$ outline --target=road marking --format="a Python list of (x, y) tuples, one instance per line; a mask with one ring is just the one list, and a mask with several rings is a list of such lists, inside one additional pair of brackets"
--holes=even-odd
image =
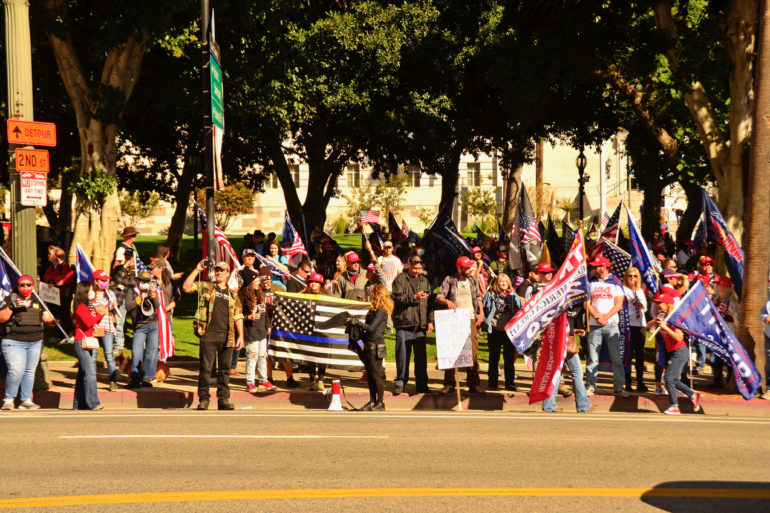
[(362, 488), (358, 489), (292, 489), (177, 492), (59, 496), (4, 499), (0, 499), (0, 509), (113, 504), (216, 501), (231, 500), (306, 499), (333, 498), (386, 498), (409, 497), (515, 496), (564, 497), (678, 498), (748, 499), (761, 500), (770, 499), (770, 489), (719, 489), (697, 488)]
[(194, 435), (172, 434), (127, 434), (123, 435), (65, 435), (58, 437), (61, 439), (218, 439), (222, 438), (233, 439), (389, 439), (388, 435), (280, 435)]
[(219, 419), (237, 419), (245, 417), (261, 417), (268, 418), (281, 417), (314, 418), (322, 417), (348, 420), (385, 419), (428, 419), (461, 420), (487, 419), (494, 420), (554, 421), (609, 422), (650, 422), (677, 423), (770, 425), (770, 418), (740, 417), (711, 417), (703, 415), (676, 417), (622, 413), (600, 414), (549, 414), (538, 412), (516, 414), (456, 412), (422, 414), (417, 412), (391, 413), (365, 413), (351, 412), (347, 415), (340, 412), (331, 413), (324, 411), (313, 413), (252, 412), (246, 411), (234, 413), (230, 412), (222, 414), (191, 411), (183, 413), (168, 413), (160, 411), (148, 411), (144, 412), (118, 413), (119, 412), (83, 414), (63, 412), (44, 412), (16, 413), (0, 415), (0, 423), (5, 419), (24, 419), (77, 418), (86, 419), (131, 417), (215, 417)]

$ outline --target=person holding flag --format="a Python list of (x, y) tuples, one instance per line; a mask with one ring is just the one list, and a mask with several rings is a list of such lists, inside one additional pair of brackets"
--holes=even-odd
[[(132, 348), (132, 364), (129, 384), (126, 388), (152, 387), (151, 380), (155, 380), (157, 362), (159, 354), (158, 323), (158, 310), (161, 306), (156, 290), (157, 284), (151, 281), (152, 277), (149, 271), (140, 271), (136, 278), (136, 287), (128, 290), (125, 301), (127, 313), (131, 315), (134, 334)], [(140, 362), (142, 366), (140, 371)]]
[(658, 315), (647, 324), (647, 330), (659, 330), (658, 334), (662, 337), (667, 351), (668, 357), (664, 379), (665, 386), (671, 405), (664, 413), (668, 415), (677, 415), (681, 413), (678, 404), (677, 390), (684, 393), (692, 400), (694, 413), (700, 412), (700, 393), (695, 392), (680, 380), (680, 376), (689, 359), (689, 350), (684, 338), (684, 333), (678, 328), (669, 324), (664, 320), (674, 307), (674, 298), (666, 293), (654, 296), (652, 301), (657, 305)]
[(68, 310), (68, 305), (71, 298), (70, 292), (75, 279), (75, 273), (71, 266), (64, 260), (66, 254), (64, 250), (58, 246), (50, 245), (48, 248), (48, 259), (49, 265), (45, 270), (41, 280), (50, 286), (54, 286), (58, 288), (60, 299), (60, 305), (47, 303), (53, 315), (60, 320), (62, 327), (67, 333), (71, 333), (73, 327)]
[(598, 375), (599, 359), (599, 352), (602, 342), (606, 342), (612, 365), (615, 395), (627, 398), (630, 394), (624, 389), (625, 383), (625, 372), (620, 359), (619, 348), (620, 341), (619, 322), (619, 312), (624, 307), (625, 296), (622, 286), (615, 283), (616, 279), (610, 275), (609, 270), (612, 262), (600, 255), (588, 264), (594, 268), (595, 279), (589, 281), (590, 300), (585, 303), (588, 311), (590, 330), (587, 337), (588, 345), (588, 359), (586, 367), (587, 377), (587, 392), (589, 396), (595, 394)]
[(92, 312), (101, 311), (106, 307), (107, 311), (93, 328), (93, 337), (97, 338), (103, 350), (109, 377), (109, 389), (111, 393), (117, 391), (117, 368), (113, 350), (116, 329), (113, 315), (118, 312), (117, 300), (114, 292), (109, 290), (109, 284), (110, 278), (104, 270), (94, 270), (92, 286), (93, 297), (89, 297), (88, 306)]
[(7, 365), (4, 400), (0, 410), (13, 410), (15, 398), (21, 391), (19, 409), (39, 409), (40, 406), (32, 402), (32, 396), (35, 373), (42, 349), (44, 325), (53, 325), (55, 321), (53, 315), (45, 309), (34, 292), (34, 280), (31, 276), (23, 275), (18, 278), (16, 285), (11, 292), (0, 304), (0, 323), (4, 324), (5, 330), (1, 344), (3, 356)]

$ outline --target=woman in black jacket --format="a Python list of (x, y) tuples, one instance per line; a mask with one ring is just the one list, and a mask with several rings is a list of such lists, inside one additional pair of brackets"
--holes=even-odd
[(379, 284), (372, 287), (370, 299), (371, 305), (364, 322), (349, 318), (347, 320), (347, 324), (360, 330), (359, 335), (363, 343), (363, 349), (359, 349), (359, 356), (364, 364), (368, 380), (371, 401), (362, 407), (361, 411), (381, 411), (385, 409), (383, 398), (384, 394), (383, 371), (383, 360), (386, 355), (386, 347), (384, 339), (384, 333), (388, 316), (392, 313), (394, 305), (389, 292), (384, 285)]

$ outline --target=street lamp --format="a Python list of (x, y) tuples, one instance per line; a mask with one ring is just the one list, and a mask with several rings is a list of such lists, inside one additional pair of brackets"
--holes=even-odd
[(579, 175), (579, 209), (580, 221), (582, 222), (584, 218), (584, 186), (589, 178), (584, 175), (587, 164), (587, 159), (583, 152), (583, 148), (581, 146), (580, 152), (576, 160), (576, 165), (578, 169)]

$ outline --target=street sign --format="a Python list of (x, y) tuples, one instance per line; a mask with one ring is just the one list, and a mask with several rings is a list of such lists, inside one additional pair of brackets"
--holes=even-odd
[(223, 89), (222, 73), (220, 63), (212, 51), (210, 57), (211, 96), (212, 123), (221, 129), (224, 129)]
[(15, 148), (15, 166), (17, 171), (32, 171), (48, 173), (49, 171), (49, 150), (20, 148)]
[(54, 123), (28, 121), (9, 119), (7, 121), (7, 136), (9, 144), (18, 145), (28, 145), (47, 146), (52, 147), (56, 146), (56, 127)]
[(24, 171), (20, 173), (20, 186), (21, 190), (20, 201), (23, 206), (29, 206), (42, 207), (46, 205), (47, 201), (47, 186), (46, 182), (47, 174), (43, 172), (32, 172)]

